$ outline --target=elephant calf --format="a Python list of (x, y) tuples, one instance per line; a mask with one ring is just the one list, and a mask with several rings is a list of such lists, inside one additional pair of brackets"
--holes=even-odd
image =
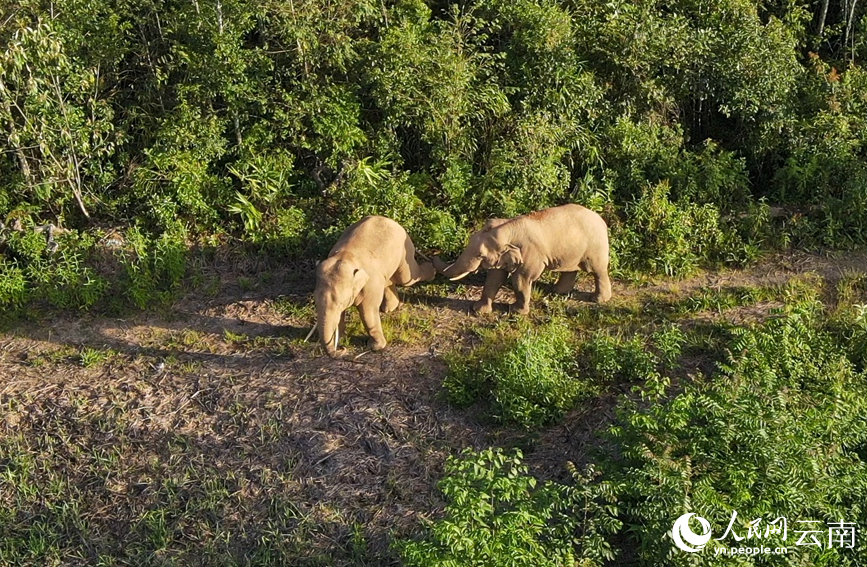
[(601, 304), (611, 298), (611, 286), (608, 274), (609, 258), (608, 228), (604, 220), (595, 212), (577, 204), (568, 204), (531, 213), (510, 219), (491, 219), (482, 229), (471, 236), (467, 247), (456, 261), (448, 266), (437, 260), (436, 268), (452, 280), (458, 280), (481, 268), (488, 271), (481, 298), (473, 307), (476, 312), (485, 313), (491, 311), (494, 298), (510, 274), (517, 298), (511, 309), (523, 314), (529, 313), (532, 285), (546, 269), (562, 273), (554, 289), (556, 293), (569, 293), (574, 286), (579, 269), (594, 274), (596, 288), (594, 299)]
[(402, 226), (393, 220), (379, 216), (367, 216), (346, 229), (325, 260), (317, 264), (314, 294), (320, 340), (329, 356), (336, 357), (338, 341), (345, 329), (345, 312), (352, 304), (358, 307), (362, 322), (370, 337), (368, 344), (372, 350), (380, 350), (387, 345), (382, 329), (379, 311), (390, 312), (397, 308), (400, 302), (395, 290), (395, 285), (410, 286), (419, 281), (429, 281), (435, 277), (437, 271), (429, 261), (419, 265), (415, 259), (415, 246)]

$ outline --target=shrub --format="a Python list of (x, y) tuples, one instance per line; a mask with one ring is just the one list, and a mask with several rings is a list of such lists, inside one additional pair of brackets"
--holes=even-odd
[(182, 234), (164, 233), (156, 239), (152, 239), (139, 229), (135, 227), (126, 233), (128, 248), (120, 251), (118, 257), (125, 270), (127, 280), (124, 284), (125, 295), (135, 306), (142, 309), (154, 302), (167, 302), (177, 290), (185, 273), (187, 248)]
[(613, 554), (605, 536), (617, 530), (621, 525), (613, 516), (617, 509), (611, 504), (613, 492), (607, 484), (590, 485), (594, 472), (592, 468), (584, 475), (574, 472), (575, 488), (549, 482), (540, 484), (530, 475), (519, 450), (510, 455), (498, 449), (487, 449), (477, 453), (466, 449), (459, 458), (451, 457), (447, 460), (445, 475), (439, 486), (448, 503), (442, 518), (430, 523), (424, 539), (416, 541), (398, 540), (395, 545), (407, 567), (485, 567), (495, 565), (505, 567), (558, 567), (575, 564), (579, 558), (586, 559), (580, 564), (592, 567), (598, 560), (613, 559)]
[(108, 282), (87, 263), (95, 243), (95, 238), (77, 232), (49, 235), (42, 226), (38, 231), (30, 219), (25, 219), (20, 230), (9, 231), (5, 238), (7, 249), (5, 253), (6, 259), (0, 259), (5, 268), (1, 279), (6, 282), (0, 286), (5, 288), (6, 303), (15, 307), (21, 307), (27, 301), (46, 301), (54, 307), (85, 309), (89, 308), (102, 298), (108, 287)]
[(24, 271), (13, 262), (0, 258), (0, 307), (5, 308), (9, 307), (14, 308), (20, 307), (24, 303), (27, 296), (27, 284)]
[(645, 381), (659, 376), (664, 367), (673, 367), (680, 356), (682, 347), (686, 340), (684, 333), (677, 326), (668, 326), (649, 336), (636, 335), (627, 340), (600, 332), (596, 333), (580, 346), (578, 357), (578, 365), (582, 372), (593, 376), (598, 382), (636, 382)]
[[(706, 204), (700, 206), (688, 201), (673, 202), (669, 199), (670, 187), (668, 181), (644, 188), (640, 197), (625, 208), (627, 219), (612, 235), (614, 255), (618, 260), (618, 270), (645, 272), (675, 276), (685, 276), (702, 264), (715, 262), (744, 263), (755, 258), (758, 253), (757, 243), (744, 240), (733, 224), (723, 220), (718, 209), (714, 205)], [(759, 221), (762, 216), (752, 216), (753, 222)], [(754, 230), (755, 235), (762, 233)]]
[[(612, 480), (620, 486), (623, 515), (641, 561), (662, 565), (715, 565), (712, 553), (693, 557), (675, 554), (667, 534), (675, 518), (686, 512), (695, 512), (711, 521), (715, 535), (722, 535), (734, 509), (743, 520), (784, 516), (793, 520), (864, 521), (863, 497), (867, 492), (867, 468), (862, 458), (867, 441), (867, 384), (845, 355), (845, 349), (820, 325), (812, 305), (805, 305), (758, 328), (735, 330), (729, 358), (712, 380), (698, 381), (667, 401), (656, 392), (644, 392), (646, 398), (657, 402), (646, 406), (629, 401), (618, 409), (618, 424), (611, 428), (610, 439), (617, 447), (616, 455), (608, 455)], [(835, 548), (819, 550), (789, 545), (789, 555), (742, 559), (747, 564), (791, 565), (794, 560), (817, 565), (850, 565), (865, 546), (851, 556)]]
[(481, 399), (490, 401), (495, 419), (505, 423), (514, 423), (528, 428), (549, 423), (558, 419), (575, 404), (577, 400), (592, 389), (588, 384), (573, 377), (573, 350), (570, 345), (571, 334), (564, 323), (556, 321), (536, 329), (524, 324), (517, 336), (507, 338), (496, 332), (486, 338), (487, 342), (468, 357), (453, 354), (449, 360), (449, 372), (443, 383), (450, 401), (459, 405), (467, 405)]
[(50, 256), (31, 261), (27, 270), (30, 283), (34, 288), (34, 296), (46, 300), (55, 307), (66, 308), (88, 309), (102, 299), (109, 286), (109, 282), (86, 263), (95, 243), (94, 239), (85, 235), (73, 234), (68, 236), (58, 238), (56, 252)]

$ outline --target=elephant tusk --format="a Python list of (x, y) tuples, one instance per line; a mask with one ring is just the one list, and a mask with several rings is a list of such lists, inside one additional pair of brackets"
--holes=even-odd
[(335, 350), (338, 348), (339, 336), (339, 327), (335, 329), (334, 338), (334, 346)]
[(305, 342), (309, 341), (310, 338), (316, 330), (318, 326), (314, 325), (305, 338), (304, 341)]
[(453, 277), (449, 277), (450, 281), (456, 281), (462, 279), (467, 276), (471, 272), (464, 272), (464, 273)]

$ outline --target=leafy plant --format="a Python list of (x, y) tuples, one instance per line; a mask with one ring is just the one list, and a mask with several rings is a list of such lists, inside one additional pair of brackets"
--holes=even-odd
[(446, 464), (445, 476), (439, 486), (448, 503), (442, 518), (429, 523), (425, 538), (417, 541), (399, 540), (394, 544), (408, 567), (459, 566), (463, 567), (501, 565), (505, 567), (574, 565), (581, 558), (587, 559), (581, 565), (599, 565), (594, 561), (614, 558), (606, 536), (620, 528), (613, 516), (617, 509), (610, 504), (611, 490), (607, 485), (593, 486), (588, 481), (595, 475), (591, 468), (587, 476), (575, 473), (576, 488), (550, 483), (540, 483), (530, 475), (519, 450), (509, 453), (496, 449), (487, 449), (477, 453), (467, 449), (458, 457), (450, 457)]
[[(811, 304), (802, 304), (787, 315), (757, 328), (735, 330), (728, 360), (713, 379), (698, 381), (666, 401), (657, 391), (644, 391), (645, 397), (659, 402), (648, 406), (627, 402), (618, 410), (619, 423), (610, 429), (610, 438), (618, 447), (609, 479), (624, 488), (621, 498), (624, 522), (628, 525), (640, 559), (667, 565), (695, 564), (684, 555), (671, 554), (672, 545), (666, 534), (675, 518), (690, 510), (706, 518), (721, 535), (735, 510), (742, 519), (785, 517), (803, 519), (851, 518), (859, 522), (864, 512), (856, 495), (867, 490), (867, 473), (858, 448), (867, 441), (867, 426), (864, 422), (865, 402), (864, 378), (844, 355), (845, 351), (819, 323)], [(819, 565), (851, 565), (855, 557), (835, 548), (820, 550), (790, 546), (786, 557), (766, 556), (762, 564), (790, 564), (793, 558)], [(711, 553), (698, 557), (699, 564), (715, 564)], [(846, 431), (846, 443), (839, 444), (841, 431)], [(758, 564), (759, 559), (745, 559), (746, 564)]]
[(573, 376), (571, 334), (564, 323), (556, 321), (535, 329), (525, 325), (515, 337), (504, 337), (495, 333), (486, 339), (492, 343), (483, 346), (469, 357), (457, 354), (450, 357), (449, 373), (444, 381), (444, 386), (452, 403), (464, 405), (483, 399), (490, 401), (494, 418), (506, 423), (515, 423), (527, 428), (555, 421), (572, 408), (577, 400), (591, 391), (591, 386)]

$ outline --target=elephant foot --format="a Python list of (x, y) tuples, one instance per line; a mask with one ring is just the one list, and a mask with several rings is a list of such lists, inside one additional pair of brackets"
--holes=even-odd
[(337, 360), (344, 358), (348, 352), (346, 348), (341, 348), (334, 350), (328, 350), (327, 355), (331, 358)]
[(597, 293), (593, 295), (593, 301), (600, 304), (607, 302), (611, 297), (610, 293)]
[(400, 305), (400, 300), (392, 303), (384, 302), (381, 306), (381, 311), (385, 313), (389, 313), (395, 311)]
[(473, 309), (476, 313), (480, 314), (491, 313), (492, 311), (492, 306), (490, 302), (484, 301), (479, 301), (473, 304)]
[(368, 348), (373, 351), (380, 351), (384, 349), (388, 342), (383, 339), (381, 342), (379, 342), (373, 338), (370, 338), (367, 343)]
[(510, 313), (513, 313), (521, 315), (528, 315), (530, 310), (529, 306), (521, 306), (517, 304), (511, 304), (509, 309)]

